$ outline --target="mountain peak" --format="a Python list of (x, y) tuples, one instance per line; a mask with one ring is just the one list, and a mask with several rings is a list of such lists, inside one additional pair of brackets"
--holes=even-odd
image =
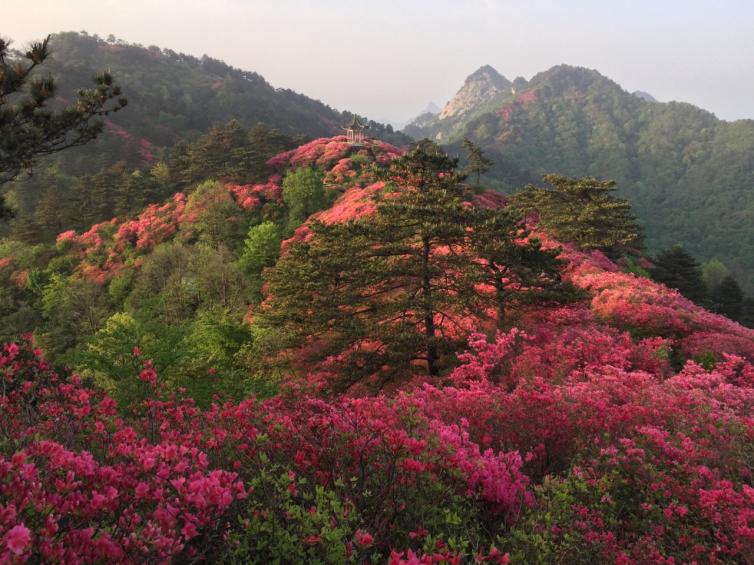
[(467, 77), (462, 88), (456, 94), (445, 106), (438, 116), (443, 119), (462, 115), (480, 104), (509, 91), (512, 83), (490, 65), (484, 65)]
[(647, 92), (639, 90), (635, 90), (632, 94), (637, 97), (647, 102), (657, 102), (657, 99)]
[(420, 115), (425, 114), (430, 114), (434, 115), (438, 114), (441, 110), (441, 109), (435, 102), (431, 101), (426, 106), (420, 113)]
[(464, 84), (468, 84), (472, 82), (483, 81), (489, 82), (492, 84), (503, 87), (510, 83), (506, 78), (490, 65), (483, 65), (467, 77)]

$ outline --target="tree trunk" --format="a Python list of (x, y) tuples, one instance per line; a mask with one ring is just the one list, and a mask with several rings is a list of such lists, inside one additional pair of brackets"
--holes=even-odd
[(430, 246), (429, 238), (423, 237), (422, 267), (423, 271), (422, 286), (425, 330), (425, 334), (427, 339), (427, 369), (430, 376), (438, 376), (439, 372), (437, 365), (438, 357), (437, 346), (435, 338), (434, 310), (431, 303), (432, 293), (429, 269), (429, 263), (431, 247)]
[(503, 327), (506, 316), (505, 291), (503, 281), (499, 278), (495, 278), (496, 297), (497, 307), (497, 329), (503, 329)]

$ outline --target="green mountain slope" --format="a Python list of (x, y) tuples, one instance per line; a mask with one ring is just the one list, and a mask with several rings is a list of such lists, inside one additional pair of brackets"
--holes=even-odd
[[(169, 147), (181, 140), (196, 138), (213, 126), (236, 118), (243, 126), (250, 127), (261, 122), (286, 134), (316, 137), (338, 134), (351, 114), (338, 111), (320, 102), (288, 89), (273, 87), (259, 74), (234, 68), (221, 61), (205, 56), (198, 58), (168, 49), (130, 44), (111, 38), (107, 40), (81, 33), (67, 32), (55, 35), (52, 44), (53, 56), (44, 69), (58, 79), (60, 96), (70, 96), (76, 89), (88, 84), (98, 71), (109, 69), (129, 99), (128, 108), (110, 118), (109, 130), (116, 135), (105, 136), (98, 141), (99, 147), (88, 146), (74, 155), (60, 155), (68, 167), (75, 156), (89, 164), (78, 163), (86, 172), (91, 172), (91, 154), (99, 154), (100, 164), (111, 164), (113, 158), (124, 159), (123, 148), (127, 158), (142, 157), (154, 147)], [(406, 140), (390, 128), (371, 122), (372, 136), (399, 142)]]
[(488, 178), (499, 188), (508, 192), (540, 179), (545, 172), (614, 178), (646, 229), (646, 239), (652, 251), (679, 243), (700, 259), (720, 258), (750, 291), (754, 288), (754, 120), (722, 121), (710, 113), (687, 103), (657, 103), (630, 93), (596, 71), (561, 65), (533, 77), (529, 82), (516, 78), (508, 92), (498, 92), (467, 109), (461, 119), (437, 117), (416, 122), (403, 130), (414, 137), (430, 137), (455, 147), (465, 135), (481, 146), (496, 163)]
[[(52, 56), (39, 70), (56, 78), (60, 103), (72, 100), (76, 89), (89, 86), (97, 72), (109, 70), (128, 98), (128, 107), (105, 118), (105, 131), (95, 142), (40, 160), (32, 177), (6, 185), (7, 199), (16, 209), (16, 221), (0, 225), (0, 234), (29, 242), (51, 241), (61, 230), (78, 229), (154, 202), (183, 187), (171, 186), (158, 191), (144, 188), (144, 173), (165, 158), (169, 161), (195, 159), (195, 167), (204, 162), (188, 155), (188, 146), (212, 130), (234, 120), (238, 127), (216, 135), (213, 148), (219, 154), (208, 159), (222, 162), (220, 167), (209, 167), (229, 175), (225, 162), (232, 152), (257, 152), (247, 159), (262, 161), (285, 147), (274, 141), (270, 147), (260, 147), (259, 139), (243, 140), (240, 132), (264, 124), (272, 138), (280, 134), (290, 142), (342, 134), (341, 126), (353, 118), (351, 113), (338, 111), (318, 101), (287, 89), (275, 88), (257, 73), (236, 69), (206, 56), (199, 58), (165, 49), (128, 44), (111, 37), (107, 40), (81, 33), (68, 32), (55, 35), (52, 42)], [(404, 146), (410, 139), (387, 126), (368, 120), (370, 136)], [(80, 214), (81, 200), (99, 200)], [(132, 176), (131, 187), (120, 187)], [(112, 199), (123, 201), (121, 206), (113, 206)], [(239, 181), (259, 180), (253, 175)], [(236, 154), (238, 163), (245, 158)]]

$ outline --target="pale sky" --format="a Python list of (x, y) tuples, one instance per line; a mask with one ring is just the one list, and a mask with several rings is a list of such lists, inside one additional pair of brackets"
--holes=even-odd
[(724, 119), (754, 118), (754, 0), (371, 0), (96, 0), (0, 0), (0, 35), (14, 40), (17, 48), (50, 32), (86, 30), (106, 38), (110, 33), (129, 42), (159, 46), (199, 56), (206, 54), (240, 68), (258, 72), (275, 86), (291, 88), (342, 110), (348, 109), (378, 120), (406, 121), (432, 101), (442, 106), (463, 83), (464, 78), (483, 64), (490, 64), (511, 80), (520, 74), (526, 78), (562, 62), (596, 69), (630, 91), (643, 89), (662, 101), (677, 100), (690, 102), (709, 110)]

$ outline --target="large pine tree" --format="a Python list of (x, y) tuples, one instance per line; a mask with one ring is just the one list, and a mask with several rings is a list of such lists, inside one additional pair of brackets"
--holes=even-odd
[[(554, 254), (541, 251), (536, 243), (518, 242), (526, 250), (522, 253), (512, 250), (522, 233), (508, 211), (479, 208), (471, 204), (474, 195), (457, 171), (457, 163), (431, 142), (421, 142), (403, 158), (395, 160), (382, 175), (387, 184), (377, 196), (377, 211), (367, 218), (337, 224), (311, 223), (312, 237), (306, 242), (294, 244), (267, 275), (269, 297), (260, 324), (280, 331), (279, 348), (304, 347), (313, 361), (331, 357), (344, 388), (368, 375), (379, 375), (381, 383), (409, 365), (420, 367), (430, 376), (438, 376), (467, 336), (470, 319), (485, 319), (491, 311), (505, 314), (505, 304), (515, 285), (515, 275), (526, 281), (517, 288), (521, 292), (538, 289), (558, 280)], [(490, 281), (504, 272), (511, 276), (498, 293), (490, 289)]]

